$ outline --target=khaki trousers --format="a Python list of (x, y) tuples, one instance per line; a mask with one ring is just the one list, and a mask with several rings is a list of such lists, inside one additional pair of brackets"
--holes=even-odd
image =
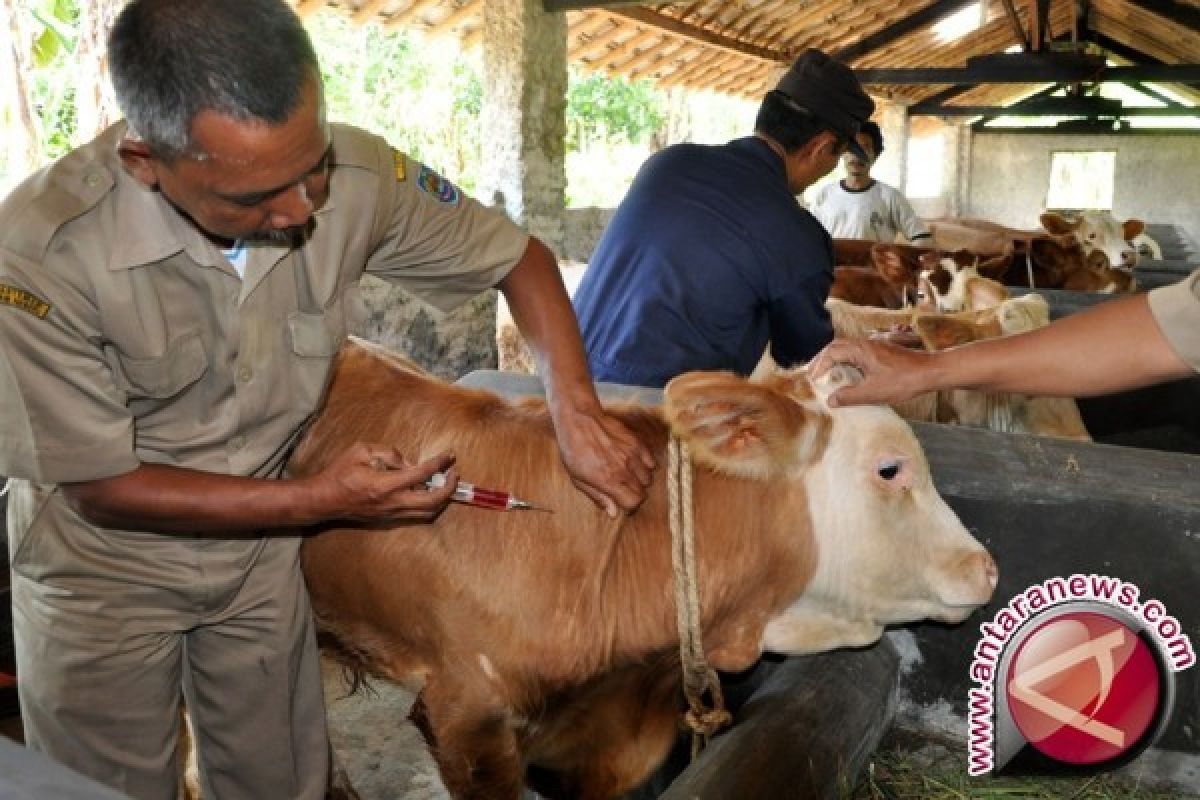
[(319, 664), (308, 598), (299, 567), (297, 538), (197, 538), (95, 529), (76, 515), (56, 489), (13, 481), (8, 513), (13, 572), (13, 612), (22, 712), (28, 745), (96, 780), (140, 800), (169, 800), (177, 796), (180, 770), (177, 748), (181, 692), (194, 722), (202, 788), (206, 800), (270, 800), (274, 798), (323, 798), (327, 782), (328, 748)]

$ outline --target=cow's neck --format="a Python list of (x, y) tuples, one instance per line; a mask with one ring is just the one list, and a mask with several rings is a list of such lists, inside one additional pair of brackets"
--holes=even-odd
[[(798, 482), (749, 480), (721, 474), (703, 465), (693, 465), (696, 570), (703, 623), (704, 647), (711, 661), (720, 669), (737, 670), (749, 667), (758, 656), (766, 621), (800, 596), (816, 561), (809, 524)], [(617, 626), (674, 644), (677, 640), (670, 532), (667, 522), (666, 469), (658, 469), (647, 503), (621, 530), (616, 561), (624, 567), (615, 569), (605, 590), (618, 594), (629, 591), (628, 579), (663, 588), (657, 593), (647, 593), (637, 607), (616, 601), (626, 616)], [(664, 431), (662, 451), (657, 456), (661, 465), (666, 463)]]

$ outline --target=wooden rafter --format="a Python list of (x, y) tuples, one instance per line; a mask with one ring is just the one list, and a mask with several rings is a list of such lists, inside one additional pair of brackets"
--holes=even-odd
[(975, 2), (975, 0), (938, 0), (929, 6), (890, 25), (879, 32), (863, 38), (856, 44), (839, 51), (834, 55), (837, 59), (846, 62), (851, 62), (913, 32), (927, 27)]
[(441, 35), (451, 30), (462, 22), (471, 17), (478, 15), (482, 9), (482, 0), (464, 0), (461, 6), (454, 10), (443, 19), (429, 28), (430, 35)]
[(318, 11), (326, 5), (325, 0), (297, 0), (294, 5), (294, 10), (301, 19), (307, 18)]
[(405, 9), (395, 12), (385, 20), (384, 25), (385, 29), (395, 29), (411, 22), (429, 8), (437, 4), (439, 0), (415, 0)]
[(596, 34), (585, 44), (571, 51), (571, 57), (581, 61), (593, 58), (607, 51), (610, 45), (619, 40), (620, 37), (628, 32), (626, 28), (620, 25), (613, 26)]
[(388, 0), (364, 0), (360, 7), (351, 14), (351, 22), (361, 25), (371, 21), (377, 16)]
[(589, 66), (595, 69), (605, 68), (636, 52), (636, 48), (648, 41), (661, 39), (661, 33), (654, 29), (645, 29), (639, 31), (590, 63)]
[(1170, 0), (1124, 0), (1132, 5), (1196, 32), (1200, 32), (1200, 10), (1193, 5), (1188, 5)]
[[(933, 33), (933, 24), (975, 0), (778, 0), (642, 0), (542, 0), (543, 8), (567, 12), (569, 59), (592, 69), (633, 78), (653, 77), (665, 86), (703, 87), (751, 97), (768, 86), (773, 67), (784, 66), (807, 47), (816, 46), (860, 68), (951, 68), (982, 55), (999, 53), (1015, 41), (1029, 47), (1028, 28), (1037, 24), (1041, 41), (1092, 42), (1126, 58), (1130, 68), (1155, 67), (1157, 71), (1121, 74), (1122, 79), (1167, 83), (1184, 97), (1200, 97), (1200, 90), (1187, 89), (1200, 62), (1200, 0), (984, 0), (988, 13), (983, 26), (969, 35), (947, 42)], [(436, 34), (452, 32), (469, 48), (482, 40), (483, 27), (475, 22), (482, 0), (287, 0), (304, 17), (327, 7), (359, 23), (378, 20), (391, 29), (409, 25)], [(1062, 77), (1061, 73), (1037, 74), (1033, 72), (1005, 76), (1006, 84), (950, 84), (931, 81), (972, 79), (973, 73), (926, 73), (915, 83), (870, 83), (870, 92), (906, 103), (926, 102), (945, 93), (957, 103), (981, 107), (999, 106), (1017, 93)]]
[(657, 27), (667, 32), (694, 40), (698, 43), (719, 49), (727, 50), (771, 62), (786, 60), (786, 54), (779, 51), (753, 45), (688, 24), (654, 11), (637, 7), (614, 9), (609, 13), (640, 23)]
[(547, 12), (562, 12), (601, 9), (618, 6), (636, 4), (642, 0), (543, 0), (543, 9)]

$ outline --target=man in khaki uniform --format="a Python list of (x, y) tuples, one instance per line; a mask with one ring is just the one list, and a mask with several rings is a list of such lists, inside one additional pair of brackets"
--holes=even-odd
[[(15, 630), (27, 743), (134, 798), (174, 798), (180, 692), (194, 717), (204, 795), (210, 798), (322, 797), (328, 772), (324, 713), (308, 599), (298, 567), (299, 537), (261, 535), (263, 529), (304, 526), (330, 519), (427, 521), (444, 506), (457, 478), (452, 453), (404, 453), (377, 443), (359, 443), (321, 475), (301, 481), (281, 479), (281, 468), (300, 428), (317, 408), (363, 270), (401, 283), (439, 308), (450, 309), (492, 285), (501, 287), (542, 364), (562, 456), (577, 485), (611, 514), (639, 504), (655, 463), (635, 437), (601, 409), (592, 388), (570, 307), (552, 256), (543, 245), (374, 135), (325, 122), (316, 56), (299, 20), (282, 0), (132, 0), (115, 23), (108, 50), (119, 101), (128, 120), (24, 182), (0, 207), (0, 473), (14, 477), (9, 507)], [(438, 471), (449, 471), (445, 489), (428, 491), (423, 482)]]
[(1035, 331), (978, 342), (934, 353), (916, 351), (876, 341), (834, 340), (809, 366), (818, 376), (837, 363), (853, 364), (864, 373), (863, 383), (841, 389), (829, 398), (832, 405), (844, 405), (900, 402), (922, 392), (956, 388), (967, 388), (1034, 395), (1082, 397), (1106, 394), (1186, 377), (1200, 370), (1200, 270), (1177, 284), (1098, 305), (1086, 311), (1063, 318)]

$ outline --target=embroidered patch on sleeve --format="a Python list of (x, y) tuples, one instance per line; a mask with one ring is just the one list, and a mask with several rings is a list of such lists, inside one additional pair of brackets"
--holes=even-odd
[(50, 304), (28, 291), (11, 286), (0, 284), (0, 305), (7, 305), (22, 310), (43, 320), (52, 308)]
[(406, 179), (406, 158), (404, 154), (393, 147), (392, 152), (394, 165), (397, 182), (404, 182)]
[(458, 205), (461, 196), (457, 187), (427, 166), (422, 165), (417, 180), (418, 187), (431, 195), (440, 202), (452, 205)]

